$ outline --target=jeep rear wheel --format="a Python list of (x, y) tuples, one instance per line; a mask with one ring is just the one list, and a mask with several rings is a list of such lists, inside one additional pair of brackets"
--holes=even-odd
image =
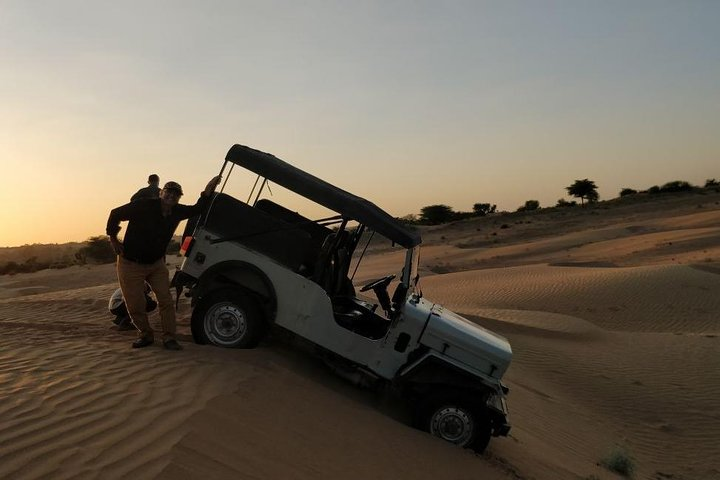
[(223, 289), (209, 294), (200, 300), (193, 311), (191, 322), (191, 327), (194, 339), (198, 343), (204, 344), (208, 343), (227, 348), (254, 348), (259, 342), (265, 330), (265, 323), (260, 309), (256, 301), (247, 294), (231, 289)]
[(491, 435), (491, 426), (482, 408), (472, 406), (471, 402), (464, 398), (448, 397), (444, 398), (436, 398), (425, 402), (421, 409), (421, 420), (423, 429), (432, 435), (464, 448), (470, 448), (479, 453), (483, 452), (488, 445)]

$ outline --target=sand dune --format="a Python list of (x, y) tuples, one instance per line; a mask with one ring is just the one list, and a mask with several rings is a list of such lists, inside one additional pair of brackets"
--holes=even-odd
[[(429, 245), (423, 250), (423, 295), (509, 338), (515, 355), (507, 376), (512, 427), (510, 438), (494, 440), (483, 457), (452, 447), (407, 426), (407, 411), (396, 401), (348, 385), (313, 358), (274, 339), (248, 352), (194, 345), (189, 341), (189, 302), (182, 298), (178, 320), (184, 352), (167, 352), (158, 345), (139, 352), (128, 348), (134, 333), (112, 331), (106, 301), (116, 287), (113, 266), (80, 267), (0, 278), (0, 478), (188, 478), (340, 478), (557, 479), (618, 478), (597, 463), (615, 445), (622, 445), (636, 458), (638, 479), (720, 479), (720, 280), (718, 226), (720, 210), (675, 204), (665, 212), (642, 208), (603, 212), (602, 222), (584, 212), (555, 230), (551, 219), (534, 219), (528, 235), (497, 230), (507, 243), (487, 244), (483, 224), (464, 223), (426, 230)], [(380, 250), (370, 253), (356, 283), (394, 273), (402, 261), (401, 254)]]
[[(558, 450), (569, 450), (576, 459), (590, 452), (598, 459), (606, 446), (618, 440), (631, 445), (641, 464), (656, 471), (678, 475), (669, 465), (680, 465), (690, 478), (712, 478), (718, 474), (720, 409), (716, 398), (720, 398), (720, 324), (717, 313), (720, 309), (720, 276), (677, 265), (627, 268), (581, 268), (537, 266), (455, 273), (426, 278), (423, 285), (428, 297), (444, 299), (445, 305), (510, 338), (515, 352), (513, 367), (507, 378), (513, 390), (514, 419), (519, 425), (512, 435), (522, 443), (526, 437), (556, 445)], [(575, 421), (568, 423), (568, 408)], [(674, 460), (667, 461), (670, 450)]]
[[(159, 350), (133, 351), (128, 348), (133, 333), (123, 335), (109, 330), (106, 306), (82, 301), (89, 298), (106, 298), (113, 287), (109, 285), (35, 297), (35, 301), (1, 302), (3, 333), (1, 339), (0, 369), (2, 373), (1, 391), (6, 392), (0, 404), (0, 452), (2, 459), (0, 474), (3, 478), (59, 478), (85, 476), (104, 478), (140, 475), (149, 479), (166, 464), (165, 455), (184, 433), (186, 419), (211, 399), (225, 391), (232, 382), (248, 372), (241, 365), (223, 361), (228, 353), (215, 349), (198, 361), (158, 355)], [(8, 319), (7, 309), (14, 307), (16, 314)]]
[(634, 233), (625, 227), (588, 232), (576, 232), (555, 237), (535, 240), (530, 242), (489, 248), (485, 246), (476, 247), (436, 245), (423, 249), (423, 257), (432, 270), (442, 273), (486, 268), (505, 267), (537, 263), (576, 264), (593, 264), (601, 266), (636, 266), (654, 264), (679, 264), (708, 263), (720, 257), (720, 228), (710, 228), (647, 233)]
[(534, 266), (462, 272), (424, 278), (423, 287), (429, 298), (442, 298), (444, 303), (464, 313), (482, 316), (482, 312), (489, 307), (540, 311), (576, 316), (607, 330), (696, 333), (720, 333), (717, 314), (720, 310), (720, 276), (688, 266), (678, 265), (614, 268), (560, 267), (533, 265)]
[(264, 363), (256, 377), (239, 383), (234, 393), (217, 397), (204, 409), (189, 420), (190, 432), (172, 450), (172, 461), (163, 472), (162, 478), (200, 478), (209, 475), (215, 478), (284, 478), (317, 479), (351, 478), (355, 479), (376, 478), (462, 479), (475, 477), (498, 478), (505, 476), (502, 470), (486, 462), (478, 462), (474, 455), (438, 441), (418, 431), (409, 428), (392, 416), (403, 414), (398, 408), (355, 388), (328, 374), (326, 369), (292, 353), (276, 349), (263, 354)]
[[(307, 478), (366, 478), (383, 465), (390, 478), (413, 472), (413, 478), (435, 478), (442, 473), (447, 478), (465, 478), (470, 471), (503, 476), (502, 469), (477, 462), (475, 456), (445, 444), (394, 419), (393, 408), (379, 403), (372, 395), (345, 383), (306, 355), (286, 351), (283, 346), (246, 351), (204, 347), (186, 343), (182, 354), (169, 353), (157, 347), (139, 351), (129, 349), (133, 333), (112, 331), (104, 300), (116, 286), (109, 284), (0, 301), (3, 334), (0, 338), (0, 391), (4, 392), (0, 402), (0, 478), (9, 478)], [(186, 302), (181, 315), (181, 339), (189, 340)], [(431, 459), (437, 451), (451, 459), (452, 469)], [(414, 456), (424, 451), (428, 458), (419, 462)]]

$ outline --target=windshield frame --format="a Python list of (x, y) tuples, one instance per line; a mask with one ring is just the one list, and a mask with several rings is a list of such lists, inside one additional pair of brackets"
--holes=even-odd
[(414, 246), (414, 247), (407, 249), (401, 282), (407, 287), (407, 295), (413, 294), (417, 291), (420, 276), (419, 273), (419, 258), (420, 246)]

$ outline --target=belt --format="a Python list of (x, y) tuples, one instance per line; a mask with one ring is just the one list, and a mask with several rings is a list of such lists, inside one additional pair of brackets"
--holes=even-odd
[(135, 263), (137, 263), (145, 265), (149, 265), (157, 262), (159, 259), (154, 260), (150, 262), (144, 261), (136, 257), (128, 256), (124, 254), (123, 253), (122, 258), (125, 260)]

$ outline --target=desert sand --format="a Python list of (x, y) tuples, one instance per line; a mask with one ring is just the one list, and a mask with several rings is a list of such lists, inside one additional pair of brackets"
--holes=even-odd
[[(178, 321), (183, 352), (167, 352), (158, 345), (138, 351), (130, 348), (134, 333), (113, 331), (106, 303), (116, 284), (114, 265), (79, 267), (0, 277), (0, 478), (326, 479), (334, 478), (483, 479), (619, 479), (598, 463), (617, 445), (634, 457), (637, 479), (720, 479), (720, 195), (666, 197), (661, 200), (473, 219), (423, 230), (421, 287), (425, 296), (509, 338), (515, 355), (506, 377), (512, 430), (508, 438), (494, 438), (485, 454), (477, 455), (442, 442), (407, 426), (407, 413), (397, 402), (346, 383), (309, 355), (272, 339), (253, 350), (229, 350), (193, 344), (189, 332), (190, 308), (186, 298), (181, 300)], [(378, 249), (366, 259), (369, 272), (390, 273), (398, 254)]]

